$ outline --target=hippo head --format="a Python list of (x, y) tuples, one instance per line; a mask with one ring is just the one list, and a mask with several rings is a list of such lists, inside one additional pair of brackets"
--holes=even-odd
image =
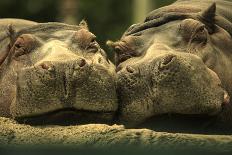
[[(107, 42), (114, 49), (116, 53), (118, 96), (119, 96), (119, 119), (126, 124), (133, 125), (138, 124), (153, 116), (164, 114), (204, 115), (210, 116), (218, 114), (221, 112), (223, 105), (229, 102), (229, 98), (228, 94), (223, 88), (225, 76), (225, 72), (229, 70), (229, 65), (227, 57), (225, 56), (226, 48), (231, 49), (231, 38), (229, 33), (224, 29), (214, 23), (216, 7), (215, 3), (209, 7), (201, 10), (200, 12), (198, 8), (191, 8), (175, 5), (160, 9), (151, 13), (147, 18), (144, 23), (136, 24), (132, 26), (127, 30), (119, 41), (115, 42)], [(224, 46), (220, 46), (223, 42)]]
[(44, 23), (35, 25), (16, 32), (10, 26), (9, 31), (10, 43), (6, 50), (5, 60), (1, 64), (0, 100), (2, 116), (11, 117), (17, 120), (30, 123), (44, 123), (46, 124), (53, 123), (77, 122), (75, 123), (89, 122), (110, 121), (117, 109), (117, 100), (115, 80), (115, 67), (108, 59), (104, 51), (96, 41), (96, 36), (89, 31), (86, 22), (81, 22), (80, 26), (75, 26), (58, 23)]

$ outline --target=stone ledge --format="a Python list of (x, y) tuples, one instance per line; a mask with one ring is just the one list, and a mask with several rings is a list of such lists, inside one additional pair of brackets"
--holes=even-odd
[(5, 147), (14, 146), (41, 146), (46, 145), (57, 146), (73, 146), (76, 148), (88, 147), (91, 148), (112, 148), (116, 146), (129, 147), (143, 148), (156, 149), (174, 149), (183, 150), (194, 149), (206, 151), (221, 152), (232, 152), (232, 136), (216, 135), (179, 134), (175, 134), (160, 132), (156, 132), (146, 129), (126, 129), (122, 126), (114, 125), (112, 126), (96, 124), (63, 127), (59, 126), (33, 127), (28, 125), (24, 125), (18, 124), (14, 121), (9, 119), (0, 117), (0, 145)]

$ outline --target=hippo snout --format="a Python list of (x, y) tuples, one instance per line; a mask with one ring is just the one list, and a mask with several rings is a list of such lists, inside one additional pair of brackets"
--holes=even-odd
[(206, 66), (200, 58), (191, 54), (174, 52), (176, 53), (167, 52), (156, 56), (157, 57), (144, 57), (136, 62), (136, 63), (131, 60), (121, 64), (121, 69), (118, 73), (118, 91), (120, 98), (120, 110), (121, 112), (119, 116), (122, 122), (135, 124), (142, 122), (147, 119), (154, 116), (168, 113), (177, 114), (201, 114), (210, 116), (220, 113), (224, 104), (228, 103), (228, 95), (222, 87), (221, 82), (216, 74)]
[[(74, 76), (76, 72), (82, 69), (83, 70), (87, 70), (90, 66), (84, 58), (77, 58), (76, 60), (72, 60), (56, 61), (43, 61), (38, 64), (34, 69), (37, 70), (41, 70), (41, 72), (46, 71), (50, 72), (57, 75), (61, 75), (67, 73), (65, 72), (70, 72), (71, 75), (71, 72)], [(42, 72), (41, 74), (43, 74)], [(33, 71), (33, 68), (32, 69)]]
[[(98, 60), (96, 63), (92, 63), (84, 58), (77, 57), (76, 59), (72, 58), (71, 60), (56, 60), (48, 61), (48, 59), (40, 61), (39, 63), (32, 67), (24, 68), (17, 74), (17, 95), (16, 100), (11, 106), (11, 112), (14, 117), (25, 117), (34, 116), (58, 110), (67, 108), (71, 109), (88, 111), (107, 112), (113, 112), (117, 110), (117, 101), (116, 96), (114, 79), (114, 75), (112, 75), (100, 65)], [(103, 93), (99, 96), (98, 92)]]
[[(28, 67), (23, 67), (17, 72), (16, 97), (15, 101), (12, 103), (10, 108), (12, 116), (18, 120), (22, 120), (24, 121), (36, 117), (42, 117), (51, 118), (52, 121), (57, 119), (57, 117), (67, 120), (75, 114), (75, 119), (86, 119), (90, 122), (94, 121), (93, 117), (88, 118), (81, 116), (87, 113), (96, 113), (100, 120), (112, 120), (113, 117), (118, 107), (117, 102), (115, 72), (115, 68), (112, 63), (108, 62), (104, 56), (100, 54), (96, 54), (92, 56), (86, 56), (77, 52), (75, 53), (61, 46), (55, 46), (51, 48), (49, 46), (41, 50), (45, 52), (46, 56), (33, 65)], [(68, 114), (67, 119), (62, 117)], [(81, 122), (81, 120), (75, 120), (75, 122)], [(97, 113), (101, 113), (98, 116)]]
[(64, 60), (48, 61), (46, 60), (41, 62), (36, 66), (29, 69), (28, 71), (37, 74), (37, 76), (41, 76), (40, 80), (44, 82), (42, 83), (56, 83), (62, 87), (64, 87), (59, 90), (64, 93), (62, 94), (63, 98), (67, 99), (73, 96), (74, 96), (75, 90), (77, 83), (83, 82), (86, 80), (89, 73), (91, 67), (84, 58), (75, 58), (77, 59), (69, 60)]
[(166, 55), (160, 60), (159, 65), (159, 70), (161, 71), (168, 68), (171, 64), (172, 66), (172, 62), (175, 61), (176, 57), (176, 55), (174, 55), (168, 54), (170, 55)]
[(43, 69), (45, 70), (52, 71), (59, 66), (65, 66), (63, 65), (68, 64), (73, 65), (74, 68), (73, 69), (77, 68), (81, 68), (85, 66), (87, 64), (85, 59), (80, 58), (74, 61), (66, 62), (65, 63), (63, 62), (51, 62), (47, 61), (46, 63), (46, 61), (41, 63), (39, 66)]

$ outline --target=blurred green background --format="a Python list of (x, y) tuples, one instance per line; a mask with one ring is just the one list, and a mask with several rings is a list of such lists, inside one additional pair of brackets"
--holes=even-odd
[[(21, 18), (35, 21), (40, 22), (51, 22), (55, 21), (60, 22), (64, 22), (70, 24), (77, 24), (82, 19), (87, 20), (91, 32), (93, 32), (97, 37), (98, 42), (106, 49), (105, 42), (109, 39), (114, 41), (120, 38), (120, 37), (127, 27), (134, 23), (141, 22), (144, 20), (146, 14), (152, 10), (159, 7), (169, 4), (176, 0), (0, 0), (0, 18)], [(108, 50), (107, 51), (111, 59), (113, 54)]]

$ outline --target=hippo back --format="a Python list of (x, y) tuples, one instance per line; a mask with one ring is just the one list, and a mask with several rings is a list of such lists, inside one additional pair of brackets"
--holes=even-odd
[[(8, 27), (10, 26), (8, 25), (12, 25), (14, 28), (14, 29), (18, 31), (19, 30), (25, 28), (29, 26), (35, 25), (37, 24), (36, 22), (20, 19), (13, 19), (10, 18), (6, 19), (0, 19), (0, 38), (1, 40), (6, 36)], [(0, 44), (2, 44), (1, 42)]]
[(129, 28), (124, 34), (124, 36), (130, 35), (135, 33), (140, 32), (146, 29), (159, 26), (174, 20), (192, 18), (197, 18), (197, 14), (198, 14), (207, 9), (211, 5), (216, 2), (216, 8), (217, 6), (216, 12), (215, 23), (220, 27), (226, 30), (231, 36), (232, 34), (232, 10), (231, 12), (232, 4), (232, 0), (178, 0), (172, 4), (155, 10), (149, 13), (146, 18), (144, 22), (145, 23), (140, 23), (133, 26), (133, 28)]
[[(4, 52), (8, 45), (10, 40), (8, 39), (11, 39), (7, 36), (9, 36), (9, 26), (11, 25), (15, 31), (17, 31), (21, 29), (25, 28), (29, 26), (35, 25), (37, 24), (36, 22), (20, 19), (15, 19), (7, 18), (9, 19), (5, 18), (7, 19), (0, 19), (0, 60), (3, 54), (4, 56)], [(0, 61), (1, 63), (1, 59)], [(1, 70), (1, 66), (0, 68)]]
[[(36, 22), (28, 21), (29, 20), (15, 19), (0, 19), (0, 82), (1, 84), (2, 77), (6, 64), (5, 58), (8, 54), (7, 50), (10, 43), (9, 30), (10, 25), (12, 25), (12, 28), (16, 31), (18, 31), (25, 28), (30, 26), (38, 24)], [(0, 106), (0, 112), (3, 116), (7, 116), (9, 115), (8, 112), (4, 109), (8, 109), (10, 107), (6, 107), (4, 106), (9, 106), (5, 104)], [(4, 92), (0, 92), (1, 94)], [(4, 85), (3, 83), (2, 85)]]

